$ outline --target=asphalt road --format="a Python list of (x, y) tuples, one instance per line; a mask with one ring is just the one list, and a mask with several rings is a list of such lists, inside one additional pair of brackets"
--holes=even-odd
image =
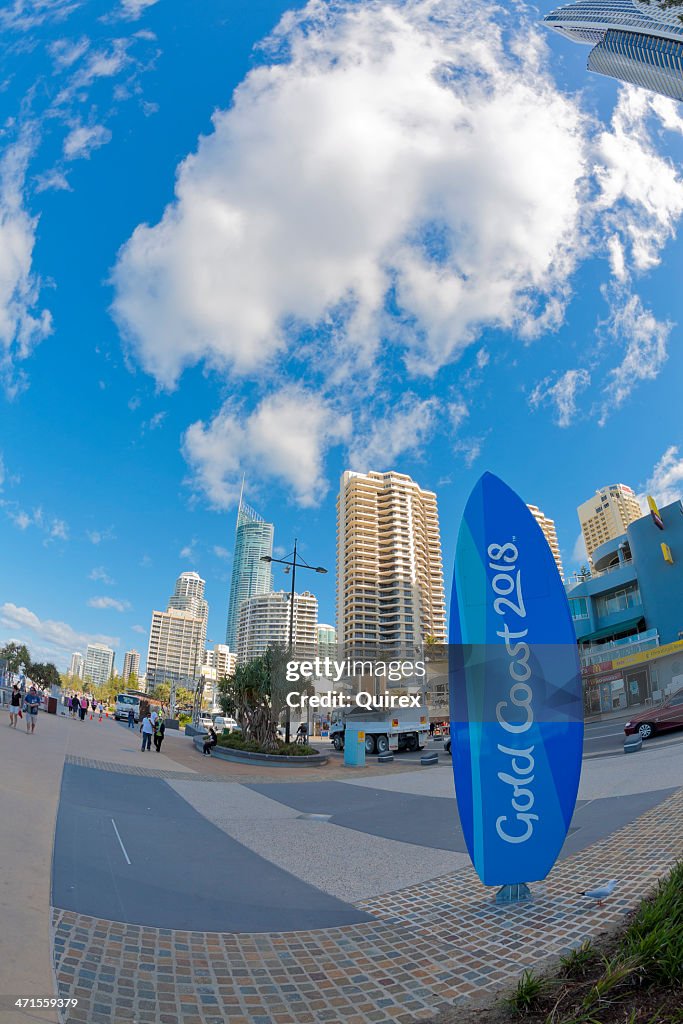
[[(624, 725), (629, 719), (627, 714), (620, 717), (603, 721), (586, 723), (584, 731), (584, 757), (604, 756), (623, 753), (623, 746), (625, 738)], [(423, 752), (403, 752), (395, 754), (396, 761), (402, 763), (419, 763), (422, 754), (433, 751), (439, 753), (441, 763), (450, 763), (450, 757), (443, 753), (443, 741), (430, 740)], [(654, 747), (683, 741), (683, 729), (653, 737), (646, 742)], [(343, 764), (343, 753), (337, 753), (327, 741), (313, 738), (312, 742), (314, 746)], [(376, 755), (369, 755), (365, 763), (372, 764)]]

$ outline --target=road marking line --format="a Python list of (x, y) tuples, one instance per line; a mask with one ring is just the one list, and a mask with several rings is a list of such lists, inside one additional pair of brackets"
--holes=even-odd
[(601, 738), (605, 738), (613, 736), (625, 735), (621, 729), (620, 731), (616, 732), (605, 733), (595, 734), (590, 734), (586, 733), (584, 738), (586, 742), (597, 739)]
[(128, 856), (127, 852), (122, 841), (115, 822), (114, 819), (111, 819), (112, 824), (123, 853), (127, 863), (131, 866), (131, 861)]

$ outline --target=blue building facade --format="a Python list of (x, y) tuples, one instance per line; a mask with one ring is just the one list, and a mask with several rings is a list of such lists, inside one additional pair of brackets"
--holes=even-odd
[(235, 650), (237, 627), (241, 604), (246, 598), (272, 592), (272, 569), (270, 563), (262, 561), (263, 556), (272, 556), (274, 529), (273, 524), (265, 522), (261, 516), (240, 499), (237, 522), (226, 631), (226, 642), (231, 651)]
[(578, 642), (584, 679), (588, 693), (587, 707), (591, 710), (607, 710), (659, 699), (683, 684), (683, 505), (678, 501), (663, 508), (659, 514), (663, 529), (659, 528), (653, 516), (647, 515), (631, 524), (623, 535), (602, 545), (593, 552), (593, 572), (567, 584), (567, 592)]

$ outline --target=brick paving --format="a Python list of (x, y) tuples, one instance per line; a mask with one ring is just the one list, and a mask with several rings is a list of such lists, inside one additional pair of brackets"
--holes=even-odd
[[(533, 902), (500, 908), (470, 870), (358, 903), (374, 920), (356, 925), (304, 932), (272, 933), (198, 933), (149, 928), (101, 920), (57, 909), (53, 911), (54, 963), (60, 995), (79, 998), (78, 1008), (67, 1011), (66, 1024), (310, 1024), (364, 1024), (368, 1022), (409, 1024), (430, 1018), (442, 1008), (511, 983), (524, 969), (565, 951), (619, 922), (683, 854), (683, 789), (614, 834), (556, 865), (547, 881), (533, 885)], [(578, 897), (577, 892), (610, 877), (621, 879), (617, 893), (600, 908)]]

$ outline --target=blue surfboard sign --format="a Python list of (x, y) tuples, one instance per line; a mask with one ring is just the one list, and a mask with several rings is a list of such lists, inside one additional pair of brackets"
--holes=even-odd
[(575, 806), (580, 777), (583, 742), (583, 698), (577, 642), (565, 590), (547, 540), (524, 501), (497, 476), (486, 472), (477, 482), (468, 500), (458, 534), (450, 613), (449, 674), (452, 761), (460, 821), (471, 860), (483, 884), (493, 886), (530, 882), (545, 878), (555, 862), (566, 837)]

